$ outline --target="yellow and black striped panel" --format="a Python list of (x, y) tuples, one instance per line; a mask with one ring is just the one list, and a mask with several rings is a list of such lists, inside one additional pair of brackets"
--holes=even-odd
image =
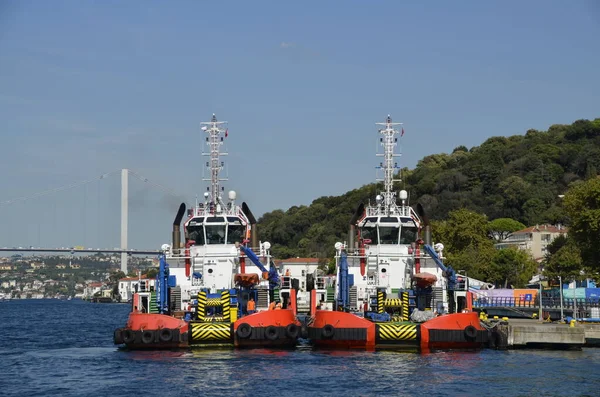
[(397, 298), (393, 298), (395, 299), (386, 299), (384, 302), (384, 306), (387, 307), (398, 307), (402, 306), (402, 300)]
[(197, 316), (198, 318), (203, 317), (207, 314), (206, 313), (207, 295), (205, 291), (201, 291), (198, 293), (197, 300)]
[(383, 341), (408, 341), (417, 339), (417, 324), (404, 324), (382, 323), (378, 323), (377, 326), (377, 334), (378, 340)]
[(209, 307), (218, 307), (222, 305), (221, 300), (221, 298), (208, 298), (206, 301), (206, 306)]
[(208, 316), (200, 317), (199, 316), (198, 321), (206, 323), (211, 322), (213, 323), (218, 322), (225, 322), (224, 317), (222, 316), (218, 316), (214, 315), (216, 316)]
[(223, 342), (230, 341), (232, 338), (231, 323), (190, 323), (191, 331), (191, 343), (206, 342)]
[(402, 317), (404, 321), (408, 321), (409, 319), (409, 293), (407, 292), (402, 292)]
[(224, 320), (224, 321), (229, 322), (230, 320), (230, 294), (228, 290), (225, 290), (221, 292), (221, 297), (220, 302), (222, 306), (222, 312)]
[(381, 313), (380, 314), (384, 313), (384, 292), (382, 291), (378, 291), (377, 294), (377, 313)]

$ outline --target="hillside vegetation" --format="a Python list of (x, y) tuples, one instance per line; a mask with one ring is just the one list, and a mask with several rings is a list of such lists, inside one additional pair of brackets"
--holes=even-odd
[[(579, 120), (570, 125), (553, 125), (547, 131), (529, 130), (524, 134), (507, 137), (491, 137), (479, 146), (469, 149), (464, 146), (457, 146), (452, 153), (432, 154), (419, 161), (415, 169), (402, 168), (401, 176), (410, 195), (412, 206), (421, 203), (432, 220), (446, 220), (450, 212), (461, 209), (483, 215), (488, 221), (500, 218), (509, 218), (527, 225), (534, 225), (539, 223), (570, 224), (560, 198), (575, 182), (595, 177), (600, 169), (600, 119), (590, 120)], [(368, 202), (382, 189), (381, 185), (369, 184), (348, 192), (340, 196), (320, 197), (307, 206), (294, 206), (285, 211), (277, 210), (264, 214), (259, 220), (259, 231), (261, 240), (273, 243), (273, 255), (282, 258), (294, 256), (330, 258), (334, 252), (334, 242), (347, 240), (349, 220), (360, 202)]]

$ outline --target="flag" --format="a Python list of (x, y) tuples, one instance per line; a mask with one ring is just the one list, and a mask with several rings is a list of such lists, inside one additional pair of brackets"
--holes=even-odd
[(404, 135), (404, 130), (402, 126), (401, 137)]
[(225, 137), (228, 137), (228, 129), (226, 129), (225, 133)]

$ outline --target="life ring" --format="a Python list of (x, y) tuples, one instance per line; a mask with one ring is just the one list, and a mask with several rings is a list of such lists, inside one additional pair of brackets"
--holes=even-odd
[(322, 328), (322, 337), (325, 339), (330, 339), (334, 336), (335, 332), (335, 328), (332, 325), (328, 324)]
[(252, 327), (247, 323), (244, 323), (240, 324), (236, 331), (238, 337), (242, 339), (246, 339), (250, 337), (252, 332)]
[(464, 333), (466, 338), (469, 339), (475, 339), (477, 335), (477, 330), (474, 326), (470, 325), (466, 327), (465, 326)]
[(286, 334), (288, 338), (295, 339), (298, 337), (299, 333), (299, 328), (296, 324), (292, 323), (286, 326)]
[(132, 330), (128, 329), (126, 329), (121, 333), (124, 344), (125, 343), (128, 344), (133, 342), (135, 338), (135, 334)]
[(265, 330), (265, 334), (266, 338), (272, 341), (278, 339), (279, 333), (277, 327), (270, 325), (272, 326), (268, 326)]
[(161, 342), (169, 342), (171, 341), (173, 337), (173, 333), (171, 329), (166, 328), (162, 328), (164, 329), (161, 329), (159, 334), (159, 338)]
[(147, 330), (142, 332), (142, 342), (146, 344), (153, 342), (154, 338), (154, 332), (150, 330)]

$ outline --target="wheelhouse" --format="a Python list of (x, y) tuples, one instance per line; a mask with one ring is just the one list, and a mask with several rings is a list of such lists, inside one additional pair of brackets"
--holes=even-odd
[(417, 240), (418, 225), (411, 217), (391, 216), (374, 216), (372, 217), (367, 217), (358, 224), (361, 239), (366, 243), (370, 244), (393, 245), (409, 245)]
[(190, 219), (185, 225), (185, 236), (188, 241), (192, 240), (196, 246), (201, 245), (233, 244), (236, 242), (242, 242), (246, 235), (247, 225), (239, 216), (207, 216), (205, 217), (195, 217)]

